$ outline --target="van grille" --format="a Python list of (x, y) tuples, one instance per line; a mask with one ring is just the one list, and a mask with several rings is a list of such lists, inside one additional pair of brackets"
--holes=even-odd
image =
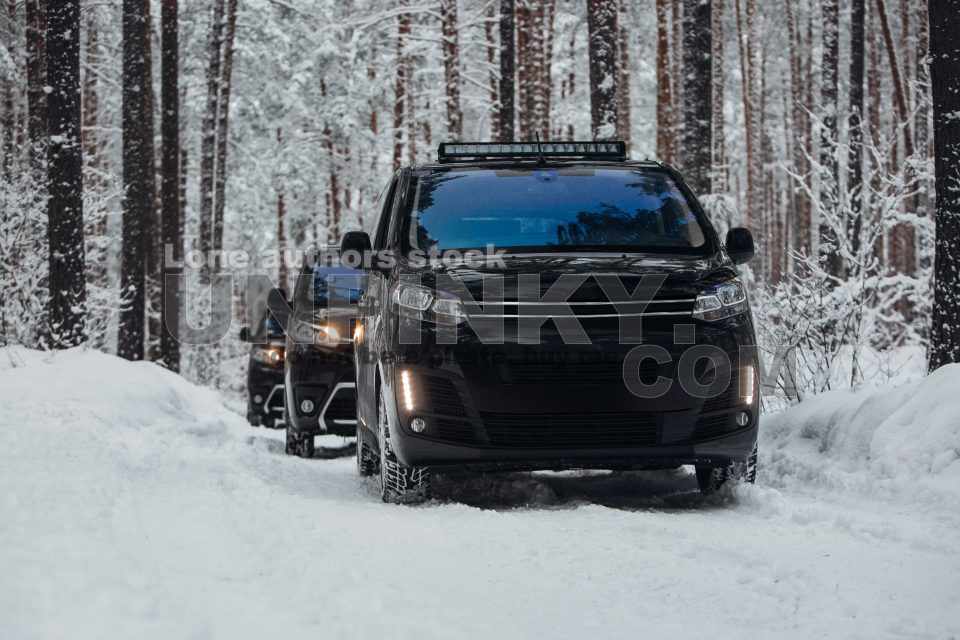
[(650, 414), (625, 413), (553, 414), (482, 413), (482, 417), (490, 445), (498, 447), (525, 448), (607, 448), (655, 446), (658, 440), (658, 427), (656, 417)]

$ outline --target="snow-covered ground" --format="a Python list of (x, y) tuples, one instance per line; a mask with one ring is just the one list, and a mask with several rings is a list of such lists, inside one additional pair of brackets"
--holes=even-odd
[(305, 461), (284, 456), (278, 433), (252, 429), (218, 397), (148, 363), (131, 364), (96, 352), (71, 351), (54, 356), (6, 348), (0, 355), (0, 638), (341, 638), (458, 638), (781, 637), (944, 638), (960, 636), (960, 364), (896, 390), (827, 394), (764, 421), (759, 482), (711, 500), (701, 500), (688, 473), (518, 475), (441, 483), (441, 498), (420, 508), (384, 505), (354, 471), (352, 458)]

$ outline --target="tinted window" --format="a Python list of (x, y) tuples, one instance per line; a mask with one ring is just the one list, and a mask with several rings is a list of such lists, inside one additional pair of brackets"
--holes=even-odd
[(474, 248), (492, 244), (501, 248), (551, 250), (583, 249), (688, 251), (702, 249), (707, 244), (704, 231), (684, 195), (670, 177), (662, 172), (615, 168), (573, 167), (569, 168), (493, 169), (452, 169), (419, 176), (415, 181), (409, 241), (415, 247), (440, 250)]

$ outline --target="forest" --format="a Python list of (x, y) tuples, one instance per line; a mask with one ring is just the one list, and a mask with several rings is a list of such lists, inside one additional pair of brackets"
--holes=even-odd
[[(930, 371), (960, 356), (960, 0), (194, 0), (6, 0), (0, 19), (0, 156), (0, 342), (54, 350), (82, 344), (133, 360), (155, 360), (197, 382), (229, 388), (235, 381), (229, 365), (243, 349), (232, 330), (206, 345), (182, 337), (211, 324), (209, 284), (231, 275), (234, 319), (241, 322), (252, 302), (245, 278), (257, 273), (289, 287), (298, 251), (338, 242), (344, 231), (368, 227), (373, 203), (395, 168), (434, 160), (438, 142), (464, 140), (625, 140), (632, 159), (655, 159), (679, 167), (720, 231), (747, 225), (758, 239), (759, 257), (746, 272), (763, 349), (772, 357), (787, 353), (798, 363), (787, 385), (795, 396), (863, 384), (890, 373), (884, 356), (906, 348), (927, 356)], [(250, 257), (242, 266), (223, 257), (233, 250)]]

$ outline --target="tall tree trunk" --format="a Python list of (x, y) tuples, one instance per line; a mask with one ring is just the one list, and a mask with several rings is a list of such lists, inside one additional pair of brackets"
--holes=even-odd
[(44, 89), (47, 84), (46, 48), (47, 36), (47, 0), (26, 0), (27, 37), (26, 41), (27, 57), (26, 69), (27, 73), (28, 135), (30, 149), (31, 167), (35, 177), (41, 182), (45, 181), (44, 169), (46, 158), (45, 146), (48, 133), (47, 96)]
[[(929, 51), (929, 28), (926, 2), (916, 2), (918, 30), (918, 41), (916, 78), (917, 78), (916, 112), (915, 131), (917, 152), (923, 160), (929, 158), (930, 137), (929, 132), (930, 98)], [(917, 195), (917, 207), (919, 215), (927, 217), (931, 208), (928, 184), (926, 180), (921, 186)]]
[(685, 70), (683, 91), (684, 99), (684, 146), (686, 150), (682, 159), (682, 166), (687, 180), (694, 192), (701, 195), (709, 193), (711, 186), (711, 155), (712, 143), (711, 132), (712, 66), (711, 62), (712, 44), (711, 6), (709, 0), (685, 0), (684, 13), (685, 21), (684, 30), (683, 57)]
[(711, 158), (711, 192), (719, 194), (725, 193), (729, 190), (726, 164), (724, 114), (725, 77), (724, 56), (724, 5), (727, 0), (713, 0), (711, 6), (712, 47), (711, 66), (711, 127), (712, 131)]
[(49, 248), (50, 338), (54, 348), (67, 348), (81, 343), (86, 335), (84, 330), (86, 294), (83, 219), (83, 196), (81, 128), (80, 41), (80, 0), (63, 0), (47, 5), (47, 32), (50, 36), (47, 50), (48, 114), (49, 138), (48, 149), (48, 236)]
[(936, 180), (936, 237), (934, 275), (934, 297), (929, 365), (931, 371), (945, 364), (960, 362), (960, 186), (960, 120), (957, 116), (960, 111), (960, 42), (956, 35), (960, 32), (960, 0), (929, 0), (929, 21), (931, 64), (931, 82), (933, 90), (934, 139)]
[[(14, 97), (17, 83), (16, 74), (8, 72), (10, 76), (3, 84), (2, 123), (3, 130), (2, 139), (2, 175), (5, 179), (9, 179), (13, 169), (16, 144), (16, 109)], [(17, 5), (15, 0), (7, 0), (7, 19), (9, 27), (9, 37), (12, 42), (17, 36)], [(0, 324), (0, 335), (3, 335), (3, 326)], [(0, 220), (2, 220), (5, 212), (0, 212)], [(0, 301), (0, 309), (2, 309), (2, 301)]]
[(178, 267), (182, 260), (183, 246), (179, 185), (180, 177), (179, 96), (178, 0), (161, 0), (161, 124), (162, 148), (161, 172), (162, 238), (165, 249), (163, 255), (169, 255), (175, 264), (168, 265), (164, 262), (162, 270), (162, 303), (161, 316), (163, 323), (160, 344), (160, 358), (167, 368), (179, 372), (180, 366), (179, 329), (180, 307), (180, 279), (183, 271)]
[(739, 50), (741, 62), (742, 90), (746, 136), (747, 170), (746, 207), (743, 217), (743, 225), (749, 227), (756, 225), (758, 229), (763, 222), (762, 157), (762, 123), (761, 119), (762, 101), (762, 60), (761, 49), (762, 45), (756, 6), (756, 0), (746, 0), (745, 8), (741, 6), (741, 0), (736, 0)]
[(152, 23), (151, 0), (144, 0), (145, 31), (144, 54), (145, 71), (142, 90), (145, 102), (142, 125), (145, 129), (144, 138), (150, 169), (146, 186), (151, 207), (148, 215), (144, 221), (144, 231), (146, 258), (146, 278), (147, 348), (148, 358), (153, 361), (159, 360), (162, 325), (161, 311), (162, 307), (162, 234), (159, 225), (160, 217), (159, 213), (160, 205), (157, 195), (157, 178), (155, 144), (155, 108), (156, 100), (153, 82), (153, 70)]
[(852, 251), (855, 256), (860, 250), (860, 236), (862, 227), (863, 177), (863, 155), (862, 116), (864, 109), (865, 26), (865, 0), (851, 0), (850, 21), (851, 26), (850, 47), (850, 70), (849, 93), (848, 130), (849, 145), (847, 190), (850, 200), (851, 221), (848, 230)]
[(543, 36), (543, 47), (540, 71), (540, 79), (538, 85), (540, 93), (540, 126), (543, 136), (549, 139), (551, 128), (552, 82), (552, 67), (554, 43), (554, 36), (556, 9), (556, 0), (546, 0), (544, 7), (542, 24)]
[(217, 142), (217, 152), (214, 183), (215, 187), (213, 226), (213, 249), (218, 258), (218, 266), (223, 245), (225, 199), (225, 189), (227, 181), (227, 161), (229, 122), (229, 111), (231, 95), (233, 59), (237, 17), (237, 0), (227, 0), (225, 36), (224, 36), (221, 74), (217, 104), (218, 113), (216, 138)]
[(532, 51), (534, 47), (530, 0), (519, 0), (515, 8), (516, 20), (516, 49), (517, 59), (516, 98), (517, 122), (519, 139), (528, 140), (532, 138), (533, 121), (532, 98), (535, 76)]
[(123, 67), (122, 71), (123, 93), (122, 117), (123, 133), (123, 184), (124, 188), (122, 245), (121, 286), (125, 299), (125, 305), (120, 314), (118, 338), (118, 355), (131, 360), (142, 360), (144, 355), (145, 289), (145, 270), (146, 244), (149, 240), (145, 235), (146, 219), (153, 212), (147, 183), (153, 177), (153, 159), (148, 152), (147, 130), (144, 126), (145, 111), (147, 106), (144, 88), (144, 78), (148, 72), (144, 48), (146, 41), (146, 27), (145, 4), (143, 0), (123, 0)]
[(98, 128), (99, 116), (99, 93), (97, 72), (100, 62), (98, 28), (95, 16), (91, 13), (86, 20), (85, 69), (83, 76), (82, 117), (82, 140), (87, 171), (86, 189), (92, 191), (99, 191), (102, 183), (101, 177), (101, 153)]
[(495, 23), (497, 19), (496, 8), (495, 4), (490, 4), (485, 17), (484, 27), (486, 43), (487, 64), (489, 68), (488, 75), (490, 103), (491, 107), (490, 140), (498, 140), (500, 131), (501, 106), (499, 96), (497, 75), (495, 71), (497, 62), (497, 42), (495, 36)]
[(501, 142), (508, 142), (514, 140), (515, 122), (515, 57), (514, 0), (500, 0), (500, 20), (499, 24), (500, 40), (499, 119), (499, 130), (497, 138)]
[(671, 36), (670, 51), (672, 58), (671, 63), (673, 128), (671, 133), (672, 153), (672, 164), (677, 165), (682, 163), (683, 146), (682, 142), (683, 132), (683, 77), (685, 71), (683, 67), (683, 49), (682, 45), (683, 37), (683, 0), (671, 0)]
[(819, 226), (819, 255), (826, 260), (827, 270), (834, 275), (841, 275), (842, 263), (838, 246), (839, 240), (833, 227), (827, 219), (826, 215), (838, 215), (839, 177), (837, 121), (838, 112), (839, 42), (839, 13), (838, 0), (821, 0), (822, 36), (821, 95), (820, 116), (821, 120), (820, 137), (820, 183), (819, 196), (821, 211)]
[(617, 137), (625, 142), (629, 152), (632, 129), (630, 81), (630, 41), (627, 27), (629, 18), (627, 0), (620, 0), (618, 4), (618, 64), (617, 127)]
[(462, 140), (463, 131), (462, 114), (460, 102), (460, 59), (458, 27), (457, 0), (441, 0), (440, 6), (443, 42), (442, 46), (446, 95), (447, 135), (450, 140)]
[[(892, 33), (886, 10), (885, 0), (876, 0), (877, 13), (887, 52), (897, 115), (897, 128), (903, 131), (902, 137), (906, 172), (910, 178), (909, 161), (913, 159), (914, 151), (913, 137), (909, 117), (909, 109), (906, 97), (907, 92), (903, 82)], [(915, 272), (915, 234), (912, 225), (897, 223), (891, 232), (891, 262), (894, 269), (904, 273), (911, 274)]]
[(616, 0), (588, 0), (587, 11), (588, 24), (590, 95), (591, 113), (591, 135), (593, 139), (609, 139), (616, 135), (617, 64), (618, 9)]
[[(285, 225), (286, 210), (285, 203), (285, 198), (282, 180), (277, 180), (277, 238), (279, 259), (278, 262), (278, 274), (277, 287), (287, 292), (289, 283), (288, 264), (286, 259), (287, 247), (287, 237)], [(283, 135), (282, 128), (277, 128), (277, 138), (278, 148), (281, 154), (283, 151)]]
[[(212, 229), (215, 192), (215, 174), (218, 103), (220, 91), (224, 12), (224, 0), (213, 0), (213, 9), (207, 45), (208, 66), (207, 71), (207, 98), (202, 122), (201, 141), (200, 188), (200, 248), (203, 255), (205, 264), (209, 264), (213, 243)], [(204, 280), (209, 269), (205, 268), (201, 269)]]
[(404, 143), (404, 123), (407, 95), (407, 66), (405, 62), (406, 54), (406, 41), (410, 33), (411, 26), (409, 14), (404, 13), (398, 16), (398, 27), (396, 47), (396, 59), (395, 63), (396, 73), (393, 117), (394, 137), (393, 164), (394, 170), (399, 169), (402, 162)]
[[(785, 129), (791, 139), (793, 168), (806, 182), (809, 169), (809, 160), (806, 151), (806, 133), (808, 129), (808, 112), (806, 106), (806, 98), (804, 76), (804, 47), (802, 41), (802, 32), (794, 0), (784, 0), (790, 42), (791, 104), (790, 110), (792, 131)], [(794, 188), (793, 204), (794, 216), (792, 228), (794, 249), (806, 255), (811, 254), (811, 229), (810, 210), (808, 198), (799, 187)]]
[(669, 164), (673, 162), (673, 109), (672, 84), (673, 78), (671, 65), (672, 57), (670, 50), (670, 11), (669, 0), (656, 0), (657, 34), (656, 65), (657, 89), (657, 105), (656, 109), (657, 125), (657, 156), (660, 160)]

